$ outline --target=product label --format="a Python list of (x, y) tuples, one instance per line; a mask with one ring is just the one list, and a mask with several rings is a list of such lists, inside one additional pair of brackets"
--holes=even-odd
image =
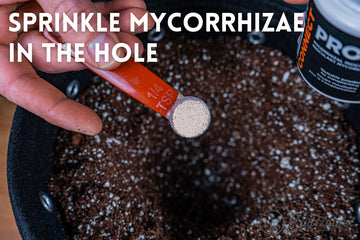
[(298, 49), (297, 65), (304, 79), (313, 87), (318, 91), (336, 100), (350, 102), (360, 102), (360, 39), (347, 34), (338, 29), (332, 25), (321, 15), (313, 1), (310, 1), (305, 23), (305, 27)]

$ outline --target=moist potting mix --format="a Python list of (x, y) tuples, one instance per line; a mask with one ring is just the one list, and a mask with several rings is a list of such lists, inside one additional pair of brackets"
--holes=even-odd
[(307, 239), (347, 239), (356, 238), (358, 230), (354, 214), (354, 206), (358, 202), (359, 164), (355, 139), (355, 133), (345, 120), (339, 103), (330, 100), (313, 91), (300, 77), (294, 62), (277, 50), (261, 46), (255, 46), (237, 36), (220, 36), (201, 39), (181, 38), (165, 39), (158, 43), (158, 62), (145, 64), (148, 68), (184, 95), (200, 97), (211, 109), (211, 123), (207, 131), (199, 137), (190, 139), (181, 137), (172, 130), (167, 120), (98, 77), (94, 77), (88, 89), (79, 97), (79, 101), (94, 109), (103, 120), (103, 131), (94, 138), (63, 130), (59, 132), (53, 155), (53, 175), (48, 185), (65, 232), (73, 239), (292, 239), (296, 238)]

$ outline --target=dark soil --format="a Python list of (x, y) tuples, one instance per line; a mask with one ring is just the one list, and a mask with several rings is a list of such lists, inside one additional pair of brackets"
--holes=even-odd
[(192, 95), (203, 99), (211, 108), (212, 122), (208, 131), (197, 139), (184, 139), (175, 134), (166, 120), (101, 79), (94, 78), (92, 84), (78, 100), (94, 109), (102, 117), (104, 129), (98, 136), (90, 137), (66, 131), (60, 131), (53, 157), (53, 175), (49, 186), (66, 231), (74, 239), (261, 239), (272, 238), (291, 239), (328, 239), (332, 236), (344, 239), (356, 238), (358, 228), (355, 222), (353, 205), (358, 201), (358, 179), (360, 171), (354, 132), (344, 120), (342, 111), (338, 104), (317, 94), (301, 79), (293, 62), (278, 51), (269, 48), (254, 46), (234, 35), (207, 39), (168, 39), (158, 43), (159, 62), (146, 66), (185, 95)]

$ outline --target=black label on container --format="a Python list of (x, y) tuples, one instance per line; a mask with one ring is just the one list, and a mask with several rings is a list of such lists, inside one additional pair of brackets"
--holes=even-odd
[(305, 22), (305, 28), (300, 41), (298, 48), (297, 62), (300, 72), (305, 80), (314, 88), (321, 93), (336, 100), (351, 102), (360, 102), (360, 39), (347, 34), (341, 31), (329, 23), (318, 11), (313, 1), (310, 1)]

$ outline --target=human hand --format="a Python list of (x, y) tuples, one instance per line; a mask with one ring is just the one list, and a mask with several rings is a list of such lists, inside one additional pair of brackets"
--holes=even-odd
[[(86, 62), (98, 68), (109, 70), (118, 67), (120, 63), (110, 59), (108, 63), (102, 62), (96, 63), (91, 55), (91, 49), (87, 49), (91, 42), (109, 42), (109, 49), (118, 42), (126, 43), (132, 48), (136, 42), (140, 44), (140, 53), (144, 52), (142, 42), (130, 32), (130, 11), (139, 18), (147, 12), (145, 3), (141, 0), (114, 0), (110, 2), (101, 2), (93, 3), (88, 0), (17, 0), (0, 0), (0, 94), (4, 96), (11, 101), (51, 123), (68, 130), (79, 132), (89, 135), (95, 135), (101, 131), (102, 125), (100, 118), (89, 108), (77, 102), (67, 98), (62, 92), (37, 75), (33, 68), (34, 67), (41, 71), (49, 73), (58, 73), (75, 70), (80, 70), (85, 68), (81, 63), (61, 61), (57, 63), (57, 53), (55, 48), (51, 53), (51, 62), (45, 62), (46, 50), (40, 46), (48, 41), (38, 30), (35, 24), (28, 33), (20, 31), (15, 33), (9, 31), (9, 26), (13, 26), (9, 21), (9, 15), (13, 12), (19, 12), (21, 17), (24, 12), (38, 13), (42, 12), (57, 13), (66, 13), (69, 17), (74, 13), (94, 13), (101, 12), (103, 16), (104, 27), (110, 27), (105, 16), (111, 12), (120, 12), (119, 25), (121, 32), (117, 33), (75, 32), (60, 32), (62, 39), (69, 43), (85, 43), (86, 48), (84, 55)], [(19, 43), (24, 47), (31, 42), (33, 46), (33, 59), (32, 63), (26, 60), (19, 62), (9, 62), (9, 43)], [(96, 20), (89, 22), (96, 30)], [(153, 27), (153, 21), (149, 16), (149, 27)], [(124, 53), (118, 52), (119, 57)]]
[(292, 4), (306, 4), (310, 1), (308, 0), (283, 0), (286, 2)]

